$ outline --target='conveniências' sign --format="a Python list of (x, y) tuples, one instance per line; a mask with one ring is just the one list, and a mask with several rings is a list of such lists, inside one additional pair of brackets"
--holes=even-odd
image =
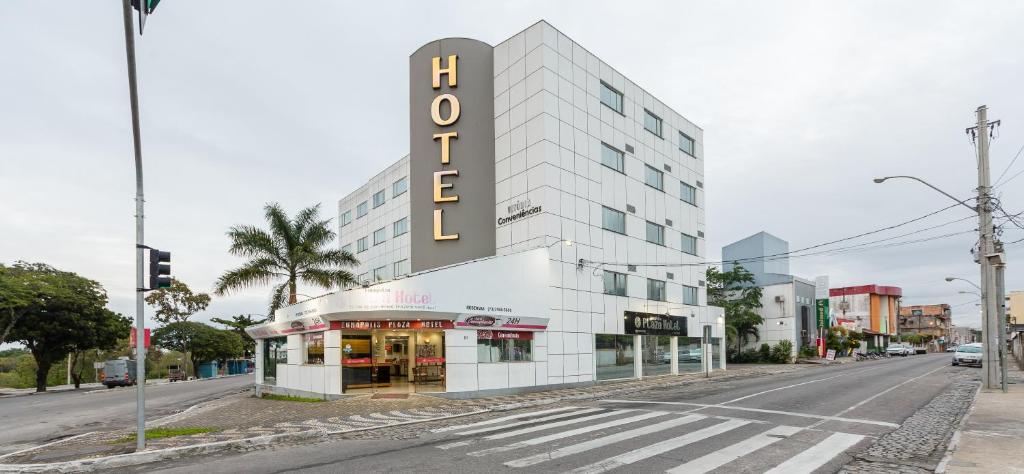
[(624, 329), (626, 334), (650, 335), (687, 336), (687, 318), (680, 316), (674, 316), (662, 314), (624, 311), (625, 321)]

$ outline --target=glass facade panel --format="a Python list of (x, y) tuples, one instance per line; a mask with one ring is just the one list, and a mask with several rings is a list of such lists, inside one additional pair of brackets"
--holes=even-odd
[(287, 364), (287, 337), (280, 337), (278, 338), (272, 338), (264, 339), (263, 364), (263, 383), (267, 385), (276, 385), (276, 374), (277, 364)]
[(659, 137), (662, 137), (662, 119), (649, 111), (645, 110), (644, 121), (644, 128)]
[(679, 373), (690, 372), (700, 372), (702, 355), (701, 344), (701, 339), (694, 337), (679, 337), (678, 344)]
[(595, 355), (597, 368), (596, 379), (601, 380), (631, 378), (635, 377), (634, 362), (634, 336), (628, 335), (595, 334)]
[(681, 234), (681, 251), (688, 254), (693, 255), (697, 255), (697, 241), (696, 237), (686, 234)]
[(601, 159), (602, 164), (621, 173), (624, 173), (624, 153), (602, 142)]
[(645, 165), (645, 184), (660, 190), (664, 190), (664, 177), (663, 172), (652, 167), (648, 165)]
[(648, 298), (647, 299), (655, 301), (666, 301), (665, 281), (649, 279), (647, 281)]
[(320, 365), (324, 364), (324, 332), (315, 332), (311, 333), (307, 333), (303, 335), (304, 350), (305, 356), (304, 363), (308, 365)]
[(478, 358), (478, 362), (483, 363), (512, 362), (525, 362), (532, 361), (532, 340), (512, 339), (478, 339), (477, 346)]
[(694, 139), (680, 132), (679, 149), (685, 153), (689, 155), (694, 156)]
[(406, 192), (408, 188), (408, 181), (406, 177), (404, 177), (393, 183), (393, 190), (392, 194), (393, 198), (402, 194)]
[(340, 218), (342, 227), (351, 223), (352, 221), (352, 212), (353, 211), (349, 210), (341, 214), (341, 218)]
[(680, 182), (680, 199), (683, 201), (696, 206), (696, 188), (693, 187), (684, 182)]
[(658, 224), (653, 223), (648, 221), (646, 224), (646, 241), (660, 245), (664, 245), (664, 227)]
[(373, 207), (376, 208), (384, 204), (385, 202), (385, 191), (381, 190), (373, 195)]
[(620, 296), (626, 296), (626, 286), (627, 278), (625, 274), (609, 271), (604, 271), (604, 293), (606, 294)]
[(602, 207), (602, 227), (606, 230), (608, 230), (622, 234), (625, 234), (625, 214), (619, 211), (606, 207)]
[(604, 82), (601, 82), (601, 86), (600, 97), (601, 103), (611, 108), (622, 115), (623, 112), (623, 97), (622, 93), (616, 90)]
[(373, 244), (378, 245), (386, 241), (386, 228), (381, 228), (373, 232)]
[(697, 287), (687, 286), (683, 285), (683, 304), (692, 305), (698, 305), (698, 291)]
[(364, 201), (357, 205), (356, 212), (356, 218), (360, 218), (364, 216), (368, 213), (368, 202)]
[(364, 237), (357, 240), (357, 253), (365, 251), (368, 249), (368, 237)]
[(711, 338), (712, 364), (712, 369), (722, 369), (721, 348), (721, 338)]
[(670, 336), (642, 336), (643, 357), (642, 364), (642, 372), (644, 376), (666, 375), (670, 373), (671, 367)]
[(393, 273), (394, 277), (405, 276), (409, 271), (409, 259), (404, 259), (399, 261), (398, 261), (393, 264)]
[(385, 266), (374, 268), (373, 273), (373, 281), (379, 281), (387, 279), (387, 267)]
[(408, 228), (409, 224), (408, 221), (408, 217), (404, 217), (399, 220), (394, 222), (393, 227), (393, 238), (404, 234), (408, 232)]

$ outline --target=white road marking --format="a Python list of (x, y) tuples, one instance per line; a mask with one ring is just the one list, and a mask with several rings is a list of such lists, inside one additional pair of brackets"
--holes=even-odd
[(570, 430), (530, 439), (506, 445), (468, 453), (467, 454), (471, 456), (483, 456), (530, 446), (544, 444), (555, 440), (562, 439), (599, 430), (623, 425), (661, 416), (668, 415), (668, 412), (659, 412), (658, 411), (645, 413), (632, 417), (614, 420), (608, 422)]
[(497, 434), (486, 437), (486, 439), (492, 440), (508, 438), (532, 432), (545, 430), (562, 426), (565, 426), (623, 414), (636, 411), (629, 409), (627, 410), (619, 410), (606, 412), (579, 418), (575, 418), (567, 420), (552, 423), (548, 423)]
[(777, 442), (802, 430), (803, 428), (787, 426), (779, 426), (770, 430), (701, 457), (666, 471), (671, 474), (702, 474), (713, 470), (748, 454)]
[(829, 377), (818, 379), (766, 390), (720, 403), (721, 405), (729, 404), (772, 392), (796, 387), (818, 382), (825, 381), (848, 376), (873, 370), (876, 370), (884, 366), (879, 366), (857, 371), (845, 372)]
[(666, 440), (591, 464), (569, 471), (574, 474), (596, 474), (606, 472), (642, 460), (657, 456), (664, 453), (732, 430), (750, 423), (749, 421), (739, 420), (729, 420), (715, 425), (677, 437)]
[(808, 449), (766, 472), (766, 474), (787, 474), (810, 473), (822, 466), (841, 453), (859, 442), (864, 436), (845, 433), (835, 433)]
[(466, 440), (462, 441), (456, 442), (441, 445), (437, 447), (440, 449), (446, 450), (459, 447), (473, 445), (476, 441), (474, 440)]
[(461, 431), (454, 434), (463, 436), (476, 434), (500, 430), (535, 423), (570, 417), (599, 411), (603, 410), (600, 408), (590, 408), (567, 413), (563, 413), (544, 417), (531, 419), (497, 426), (493, 426), (465, 431)]
[(433, 432), (443, 432), (483, 426), (500, 423), (505, 421), (532, 416), (571, 410), (577, 409), (580, 407), (572, 406), (566, 406), (568, 407), (563, 407), (524, 413), (497, 418), (470, 424), (444, 427), (431, 430)]
[[(835, 414), (834, 416), (838, 417), (858, 408), (875, 399), (900, 387), (905, 384), (912, 382), (945, 368), (945, 364), (926, 373), (902, 382), (857, 403)], [(829, 420), (821, 420), (808, 428), (814, 428), (828, 421)]]
[(617, 443), (621, 441), (626, 440), (705, 419), (706, 417), (699, 415), (688, 415), (656, 424), (618, 433), (588, 441), (566, 446), (556, 450), (507, 462), (503, 464), (510, 467), (524, 467), (576, 454)]
[(653, 401), (637, 400), (600, 400), (604, 403), (656, 404), (688, 406), (694, 406), (704, 408), (713, 408), (761, 413), (786, 415), (789, 416), (819, 419), (829, 421), (838, 421), (874, 425), (897, 428), (899, 424), (888, 422), (874, 420), (846, 418), (835, 416), (822, 415), (794, 412), (743, 407), (708, 404), (702, 404), (686, 402)]

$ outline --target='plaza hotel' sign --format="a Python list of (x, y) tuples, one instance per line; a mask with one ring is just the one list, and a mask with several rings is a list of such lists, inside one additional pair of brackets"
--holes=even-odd
[(493, 49), (490, 45), (471, 39), (443, 39), (426, 44), (410, 56), (410, 220), (412, 271), (418, 271), (495, 254), (495, 195)]

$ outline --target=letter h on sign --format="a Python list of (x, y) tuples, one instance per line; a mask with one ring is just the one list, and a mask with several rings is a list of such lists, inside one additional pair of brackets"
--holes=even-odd
[[(454, 124), (458, 120), (461, 111), (459, 100), (454, 94), (446, 93), (435, 97), (431, 104), (430, 114), (433, 121), (436, 125), (444, 127)], [(441, 57), (432, 57), (432, 88), (441, 89), (441, 74), (447, 75), (447, 85), (452, 88), (457, 87), (457, 55), (449, 55), (447, 59), (448, 65), (445, 69), (441, 67)], [(433, 172), (433, 202), (438, 204), (459, 201), (459, 196), (455, 194), (448, 196), (443, 196), (443, 190), (455, 188), (453, 183), (445, 183), (441, 180), (446, 176), (458, 177), (458, 169), (437, 171)], [(432, 134), (434, 140), (440, 140), (441, 150), (441, 164), (446, 165), (450, 164), (451, 139), (458, 139), (458, 131), (445, 132)], [(443, 209), (437, 208), (433, 214), (433, 233), (435, 241), (450, 240), (455, 240), (459, 239), (459, 233), (445, 234), (442, 228)], [(448, 114), (447, 118), (442, 118), (442, 107), (443, 103), (448, 103)]]

